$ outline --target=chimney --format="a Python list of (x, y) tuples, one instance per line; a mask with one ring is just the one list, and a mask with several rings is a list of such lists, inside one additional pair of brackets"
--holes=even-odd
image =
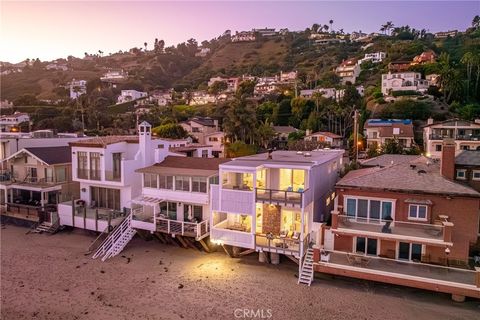
[(450, 180), (454, 180), (455, 172), (455, 141), (452, 139), (444, 139), (442, 147), (441, 163), (440, 168), (440, 172), (442, 176)]
[(434, 122), (433, 118), (429, 117), (427, 120), (427, 125), (430, 125), (434, 123)]
[(307, 129), (306, 132), (306, 136), (307, 136), (311, 135), (312, 131), (309, 129)]
[(268, 149), (268, 154), (267, 159), (269, 160), (273, 159), (272, 154), (273, 149), (272, 151), (272, 149)]

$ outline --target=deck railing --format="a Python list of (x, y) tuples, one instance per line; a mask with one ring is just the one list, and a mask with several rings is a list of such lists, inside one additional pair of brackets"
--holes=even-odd
[(397, 235), (409, 237), (415, 237), (436, 240), (443, 240), (444, 226), (442, 225), (418, 223), (414, 222), (408, 222), (388, 220), (359, 218), (342, 214), (338, 216), (338, 228), (362, 231), (366, 232), (381, 233), (385, 235), (391, 234), (392, 235)]
[(256, 203), (257, 202), (282, 203), (286, 204), (301, 205), (303, 204), (303, 199), (305, 195), (309, 190), (292, 191), (286, 190), (267, 189), (261, 188), (255, 188)]
[(198, 223), (194, 222), (187, 222), (174, 220), (163, 218), (157, 218), (157, 231), (165, 232), (171, 234), (176, 234), (184, 236), (189, 236), (198, 238), (203, 236), (209, 232), (209, 227), (208, 220), (205, 220)]
[(119, 182), (122, 180), (122, 176), (121, 171), (117, 171), (105, 170), (105, 180), (108, 181), (114, 181)]

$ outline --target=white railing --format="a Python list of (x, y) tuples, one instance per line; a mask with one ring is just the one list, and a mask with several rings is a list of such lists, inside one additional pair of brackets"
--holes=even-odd
[(227, 229), (227, 219), (210, 228), (210, 240), (217, 241), (223, 244), (231, 245), (240, 247), (245, 248), (254, 249), (255, 245), (254, 236), (251, 232), (245, 232)]
[(196, 238), (200, 238), (209, 232), (209, 228), (208, 219), (198, 223), (192, 222), (187, 222), (168, 219), (162, 218), (157, 218), (157, 231), (165, 232), (171, 234), (176, 234), (184, 236), (191, 236)]
[(102, 243), (99, 248), (95, 253), (92, 258), (94, 259), (100, 256), (104, 256), (101, 261), (104, 261), (112, 255), (112, 250), (117, 242), (128, 233), (130, 233), (132, 228), (131, 227), (132, 214), (129, 214), (122, 223), (118, 225)]

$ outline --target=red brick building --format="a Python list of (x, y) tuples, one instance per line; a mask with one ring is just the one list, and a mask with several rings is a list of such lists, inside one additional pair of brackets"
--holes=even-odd
[(470, 246), (476, 242), (479, 228), (480, 193), (468, 186), (454, 181), (455, 163), (455, 146), (445, 141), (442, 153), (443, 160), (439, 163), (424, 157), (412, 157), (412, 161), (399, 161), (383, 167), (373, 167), (352, 171), (337, 183), (336, 188), (338, 197), (336, 209), (333, 213), (331, 227), (327, 233), (333, 237), (333, 250), (347, 252), (367, 257), (372, 256), (398, 260), (448, 265), (464, 265), (468, 260)]

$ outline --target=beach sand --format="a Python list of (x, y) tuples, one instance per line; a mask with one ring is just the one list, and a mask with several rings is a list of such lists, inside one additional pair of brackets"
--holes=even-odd
[(104, 262), (93, 259), (84, 253), (95, 236), (80, 230), (64, 231), (54, 235), (38, 234), (25, 234), (27, 229), (7, 225), (1, 231), (1, 318), (6, 320), (17, 319), (243, 319), (292, 319), (478, 319), (480, 314), (480, 302), (475, 300), (459, 303), (452, 302), (449, 295), (352, 279), (319, 275), (310, 288), (296, 283), (297, 266), (286, 258), (277, 266), (259, 263), (256, 253), (240, 259), (229, 258), (223, 251), (209, 254), (136, 238), (131, 241), (120, 255)]

